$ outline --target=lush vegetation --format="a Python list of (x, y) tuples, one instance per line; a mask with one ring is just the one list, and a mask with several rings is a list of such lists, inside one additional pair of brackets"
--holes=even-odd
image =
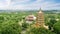
[[(0, 13), (0, 34), (20, 34), (24, 32), (24, 34), (60, 34), (60, 14), (59, 13), (47, 13), (47, 12), (44, 12), (44, 16), (45, 16), (45, 25), (47, 25), (49, 27), (49, 29), (46, 29), (42, 27), (41, 28), (33, 28), (33, 26), (30, 25), (33, 25), (35, 21), (34, 20), (32, 24), (29, 24), (25, 22), (25, 16), (29, 15), (30, 13), (33, 13), (33, 15), (35, 15), (36, 16), (37, 12), (35, 11), (32, 12), (32, 11), (31, 12), (30, 11), (21, 11), (21, 12), (2, 12)], [(25, 32), (24, 31), (25, 31)]]

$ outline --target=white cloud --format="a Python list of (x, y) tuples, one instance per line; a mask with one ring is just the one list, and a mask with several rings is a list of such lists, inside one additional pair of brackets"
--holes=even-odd
[(0, 9), (6, 10), (4, 9), (9, 9), (10, 5), (10, 0), (4, 0), (6, 1), (2, 0), (3, 1), (0, 0)]
[(25, 3), (31, 1), (29, 0), (12, 0), (12, 4), (21, 3)]
[[(45, 9), (51, 9), (52, 8), (52, 9), (58, 9), (59, 8), (60, 9), (58, 5), (60, 5), (60, 3), (57, 3), (55, 4), (54, 2), (46, 1), (45, 0), (37, 0), (31, 3), (29, 3), (29, 1), (31, 1), (31, 0), (5, 0), (5, 2), (0, 2), (0, 9), (13, 9), (14, 11), (15, 9), (20, 9), (23, 10), (23, 9), (39, 9), (41, 7), (42, 9), (45, 10)], [(25, 2), (26, 4), (24, 4)], [(1, 0), (0, 0), (1, 1)], [(28, 3), (27, 3), (28, 2)]]

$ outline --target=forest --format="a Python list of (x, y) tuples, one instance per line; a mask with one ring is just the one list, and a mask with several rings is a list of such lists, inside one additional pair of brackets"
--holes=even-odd
[(32, 22), (32, 24), (29, 24), (25, 22), (25, 17), (29, 15), (31, 13), (36, 16), (38, 11), (17, 11), (13, 12), (15, 11), (11, 12), (7, 12), (3, 11), (5, 12), (0, 12), (0, 34), (60, 34), (60, 13), (59, 12), (55, 12), (51, 11), (52, 12), (48, 11), (49, 12), (45, 11), (44, 11), (45, 25), (46, 25), (50, 28), (48, 29), (46, 29), (42, 27), (40, 28), (35, 28), (32, 26), (30, 25), (33, 25), (35, 21)]

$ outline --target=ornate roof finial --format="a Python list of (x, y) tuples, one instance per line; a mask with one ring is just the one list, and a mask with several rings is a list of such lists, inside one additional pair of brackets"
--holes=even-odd
[(41, 11), (41, 6), (39, 10)]
[(41, 6), (40, 9), (41, 11)]
[(39, 10), (39, 13), (42, 13), (41, 7)]

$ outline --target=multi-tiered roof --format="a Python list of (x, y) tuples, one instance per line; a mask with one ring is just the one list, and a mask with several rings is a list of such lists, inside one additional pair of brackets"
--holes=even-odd
[(36, 21), (36, 26), (43, 26), (44, 24), (44, 16), (42, 11), (41, 8), (37, 14)]

